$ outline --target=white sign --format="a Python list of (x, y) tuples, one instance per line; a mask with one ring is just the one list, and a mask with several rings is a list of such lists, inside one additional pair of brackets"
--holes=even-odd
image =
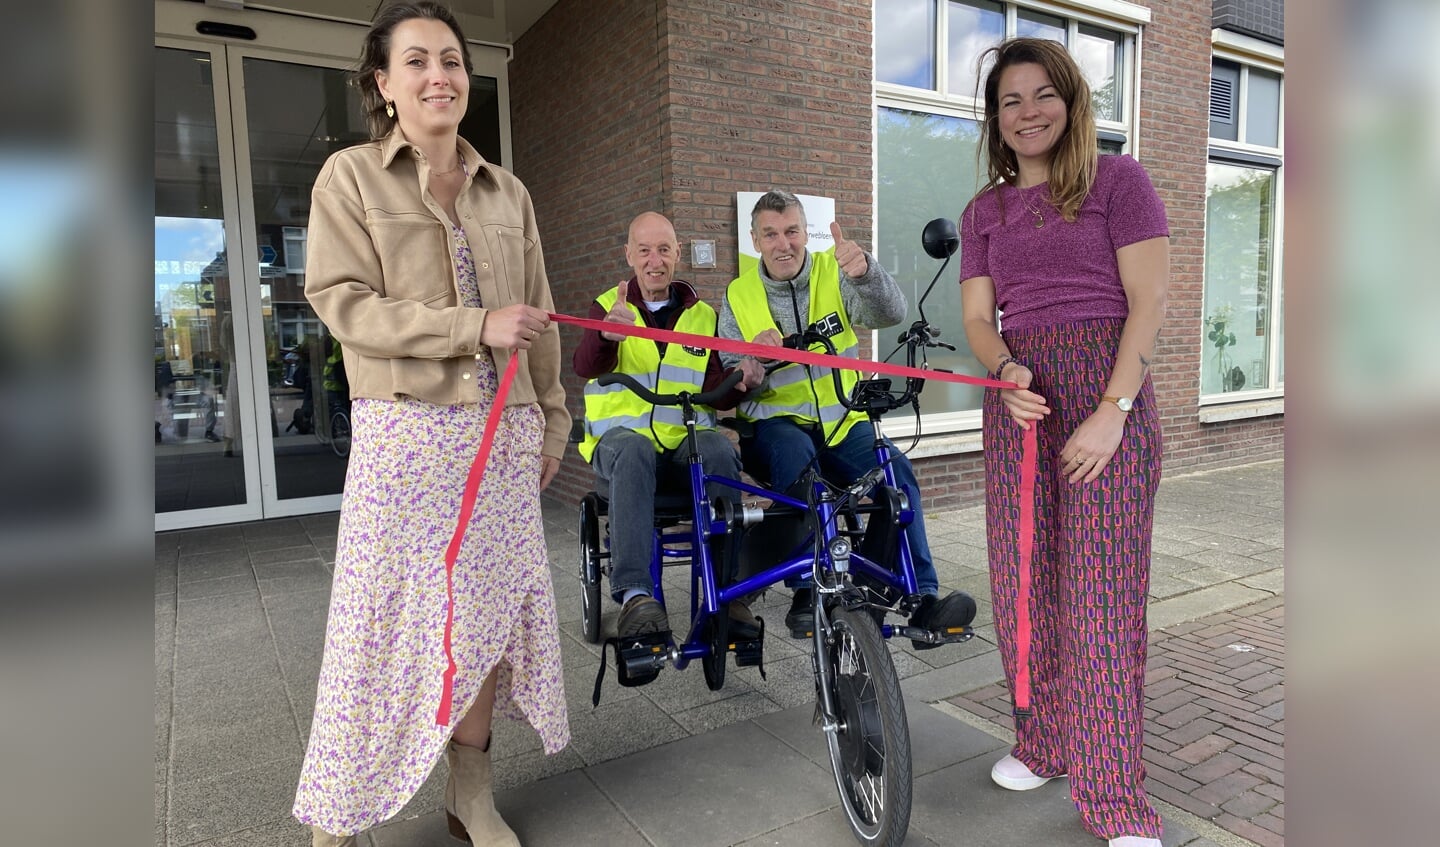
[[(835, 222), (835, 202), (833, 198), (820, 196), (797, 194), (797, 198), (803, 206), (808, 238), (807, 249), (812, 252), (833, 252), (834, 246), (830, 225)], [(761, 254), (756, 250), (751, 233), (751, 214), (755, 205), (765, 192), (737, 192), (737, 219), (739, 275), (744, 275), (759, 264)]]

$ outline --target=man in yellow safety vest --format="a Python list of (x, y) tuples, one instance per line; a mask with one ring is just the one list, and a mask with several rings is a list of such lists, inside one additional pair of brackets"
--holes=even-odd
[[(853, 326), (890, 327), (904, 319), (907, 307), (903, 291), (875, 258), (844, 237), (837, 223), (830, 224), (835, 251), (808, 252), (808, 232), (803, 205), (792, 193), (773, 189), (760, 197), (752, 211), (751, 238), (761, 259), (755, 268), (729, 283), (719, 320), (718, 336), (780, 347), (785, 337), (812, 327), (829, 338), (840, 356), (859, 358), (858, 339)], [(876, 467), (872, 431), (861, 412), (848, 412), (839, 400), (829, 368), (789, 364), (774, 369), (737, 407), (737, 417), (754, 422), (754, 435), (740, 439), (746, 467), (779, 491), (792, 487), (812, 461), (830, 482), (846, 486)], [(908, 458), (891, 444), (892, 465), (898, 486), (908, 490), (915, 518), (905, 530), (922, 599), (910, 620), (911, 625), (934, 630), (968, 625), (975, 615), (974, 599), (959, 590), (939, 599), (938, 579), (926, 537), (918, 484)], [(804, 638), (814, 627), (809, 575), (788, 583), (795, 592), (786, 620), (793, 638)], [(722, 353), (724, 364), (743, 367), (757, 359)], [(842, 370), (843, 388), (848, 393), (857, 380), (856, 371)], [(918, 649), (936, 646), (913, 640)]]
[[(621, 385), (599, 386), (594, 379), (609, 372), (626, 373), (659, 393), (698, 392), (712, 389), (729, 376), (714, 351), (587, 329), (572, 359), (576, 374), (589, 380), (585, 388), (585, 437), (578, 450), (596, 471), (602, 493), (608, 493), (612, 597), (622, 605), (617, 631), (621, 637), (670, 630), (665, 611), (654, 598), (649, 566), (654, 546), (653, 527), (656, 489), (688, 492), (688, 451), (680, 408), (651, 406)], [(590, 318), (627, 326), (647, 326), (713, 337), (717, 316), (688, 282), (673, 279), (680, 249), (672, 223), (662, 215), (647, 211), (631, 222), (624, 256), (634, 275), (605, 291), (590, 305)], [(706, 474), (740, 478), (739, 458), (731, 441), (715, 429), (715, 410), (700, 407), (696, 441)], [(732, 631), (739, 638), (759, 636), (757, 621), (743, 602), (735, 601), (728, 608)], [(763, 375), (759, 364), (739, 364), (745, 378), (716, 407), (729, 410)], [(735, 557), (723, 549), (715, 561), (724, 579), (734, 578)], [(712, 485), (710, 496), (739, 500), (737, 490)]]

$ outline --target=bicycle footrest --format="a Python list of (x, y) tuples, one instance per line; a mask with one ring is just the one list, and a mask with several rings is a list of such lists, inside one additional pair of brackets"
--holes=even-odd
[(962, 643), (974, 637), (974, 631), (968, 627), (956, 627), (939, 630), (930, 630), (907, 625), (892, 627), (892, 634), (933, 646), (955, 643)]
[(763, 662), (765, 623), (763, 617), (758, 617), (759, 631), (755, 639), (735, 640), (728, 644), (729, 651), (734, 653), (736, 667), (759, 666), (762, 679), (766, 678)]
[(613, 648), (616, 659), (617, 682), (623, 687), (634, 687), (647, 684), (655, 679), (670, 657), (670, 632), (646, 634), (624, 638), (614, 637), (605, 640), (602, 644), (600, 662), (592, 698), (592, 706), (598, 706), (602, 684), (607, 666), (606, 659), (606, 648)]

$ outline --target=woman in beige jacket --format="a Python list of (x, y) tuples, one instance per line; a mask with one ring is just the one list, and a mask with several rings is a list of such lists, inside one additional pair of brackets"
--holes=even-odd
[[(367, 36), (357, 75), (375, 141), (337, 152), (326, 162), (313, 189), (306, 272), (306, 298), (342, 345), (353, 404), (353, 437), (341, 514), (325, 648), (311, 732), (293, 811), (319, 845), (353, 845), (355, 834), (393, 816), (420, 787), (443, 751), (451, 770), (445, 798), (452, 833), (481, 845), (519, 845), (492, 805), (489, 746), (492, 710), (529, 721), (551, 755), (569, 743), (556, 620), (538, 499), (559, 466), (570, 424), (559, 376), (559, 333), (547, 316), (553, 308), (529, 194), (512, 174), (484, 160), (457, 132), (467, 104), (471, 64), (455, 17), (436, 3), (395, 4), (382, 12)], [(514, 355), (520, 359), (449, 591), (444, 560), (468, 471), (495, 396), (498, 378)], [(447, 664), (444, 636), (452, 596), (453, 707), (447, 726), (436, 721)]]

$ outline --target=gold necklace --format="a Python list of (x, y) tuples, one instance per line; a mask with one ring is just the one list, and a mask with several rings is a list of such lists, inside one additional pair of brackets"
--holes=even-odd
[(464, 164), (464, 158), (457, 146), (457, 164), (448, 170), (441, 171), (432, 169), (429, 173), (433, 176), (440, 176), (452, 174), (461, 169)]
[(1044, 218), (1041, 209), (1034, 208), (1031, 204), (1023, 189), (1016, 188), (1019, 195), (1026, 208), (1034, 217), (1033, 227), (1041, 230), (1044, 226)]

